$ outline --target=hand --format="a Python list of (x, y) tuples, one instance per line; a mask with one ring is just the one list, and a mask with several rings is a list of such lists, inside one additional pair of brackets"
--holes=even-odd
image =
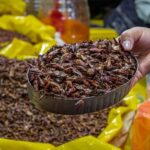
[(137, 57), (139, 61), (139, 68), (136, 74), (132, 84), (133, 85), (141, 78), (145, 75), (150, 72), (150, 29), (148, 28), (138, 27), (134, 27), (134, 28), (127, 30), (121, 34), (120, 38), (122, 45), (123, 46), (125, 50), (133, 51), (133, 52)]

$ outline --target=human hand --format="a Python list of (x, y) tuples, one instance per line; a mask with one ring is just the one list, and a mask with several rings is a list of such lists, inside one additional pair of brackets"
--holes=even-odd
[(150, 72), (150, 30), (149, 28), (139, 27), (134, 27), (134, 28), (127, 30), (121, 34), (120, 38), (122, 46), (123, 46), (125, 50), (128, 50), (133, 52), (137, 57), (139, 61), (139, 67), (132, 84), (132, 86), (141, 78), (145, 75)]

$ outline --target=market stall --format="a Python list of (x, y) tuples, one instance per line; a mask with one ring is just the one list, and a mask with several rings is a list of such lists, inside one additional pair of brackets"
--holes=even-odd
[(35, 150), (96, 150), (100, 149), (107, 150), (150, 150), (149, 139), (149, 101), (146, 101), (147, 95), (146, 76), (137, 82), (134, 87), (130, 86), (138, 68), (138, 59), (131, 53), (123, 50), (119, 40), (115, 39), (119, 34), (116, 29), (105, 28), (105, 23), (103, 19), (90, 19), (90, 12), (87, 0), (76, 1), (74, 0), (34, 1), (14, 0), (7, 0), (0, 0), (0, 119), (0, 150)]

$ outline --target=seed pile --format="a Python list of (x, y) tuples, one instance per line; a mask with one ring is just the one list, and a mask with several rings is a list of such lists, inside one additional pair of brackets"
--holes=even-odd
[(104, 94), (121, 85), (128, 81), (134, 74), (136, 69), (136, 65), (135, 60), (132, 55), (128, 52), (123, 50), (119, 43), (115, 40), (111, 41), (107, 40), (101, 40), (94, 42), (85, 42), (78, 44), (68, 44), (64, 46), (56, 46), (50, 49), (49, 52), (41, 56), (33, 62), (30, 66), (30, 79), (31, 83), (35, 89), (39, 91), (43, 91), (49, 94), (62, 96), (63, 97), (82, 98), (92, 96), (99, 94)]
[(22, 39), (20, 40), (26, 41), (32, 43), (30, 39), (23, 35), (19, 33), (12, 31), (1, 29), (0, 30), (0, 49), (7, 45), (8, 44), (15, 38)]
[(106, 119), (110, 108), (107, 109), (101, 112), (99, 112), (88, 114), (76, 116), (68, 116), (49, 113), (42, 110), (38, 110), (35, 106), (31, 104), (29, 100), (27, 95), (26, 74), (28, 66), (29, 61), (20, 61), (13, 59), (10, 60), (4, 57), (0, 57), (0, 138), (7, 138), (11, 139), (33, 141), (42, 142), (46, 142), (51, 143), (55, 145), (59, 145), (66, 142), (79, 137), (90, 134), (95, 136), (99, 135), (100, 131), (107, 125)]

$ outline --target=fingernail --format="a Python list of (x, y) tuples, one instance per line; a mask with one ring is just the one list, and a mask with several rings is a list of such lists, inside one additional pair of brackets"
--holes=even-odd
[(131, 41), (127, 40), (125, 40), (125, 42), (124, 40), (122, 44), (125, 50), (131, 50), (132, 48), (132, 46)]

